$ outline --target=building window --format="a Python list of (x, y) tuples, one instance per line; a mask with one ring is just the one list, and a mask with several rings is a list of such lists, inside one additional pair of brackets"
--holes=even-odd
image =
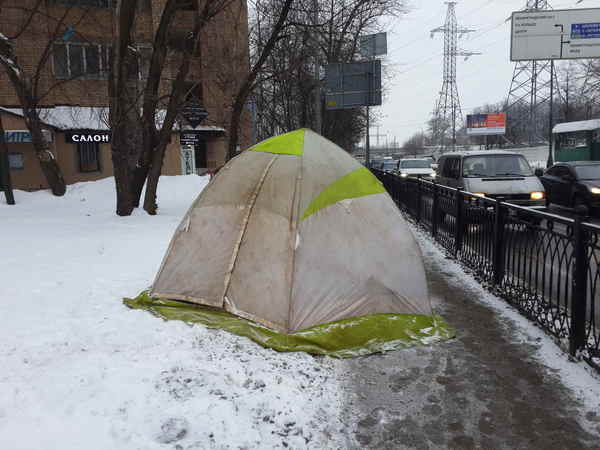
[(57, 4), (74, 7), (87, 8), (89, 7), (106, 9), (113, 8), (117, 5), (115, 0), (51, 0), (50, 3)]
[(95, 142), (81, 142), (77, 144), (77, 150), (79, 162), (79, 166), (80, 172), (84, 173), (93, 172), (97, 172), (101, 171), (99, 159), (99, 143)]
[(82, 78), (89, 79), (107, 79), (109, 71), (110, 46), (106, 45), (71, 42), (67, 43), (55, 43), (53, 47), (54, 65), (55, 76), (60, 79)]
[(8, 155), (9, 168), (13, 170), (24, 170), (24, 154), (22, 153), (9, 152)]

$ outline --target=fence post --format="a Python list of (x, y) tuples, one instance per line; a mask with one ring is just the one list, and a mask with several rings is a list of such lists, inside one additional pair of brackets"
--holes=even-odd
[(463, 215), (464, 207), (464, 198), (460, 188), (456, 191), (455, 199), (456, 205), (455, 235), (455, 258), (462, 249), (463, 242), (464, 236), (464, 219)]
[(438, 222), (439, 216), (439, 212), (438, 185), (434, 181), (433, 188), (432, 210), (431, 225), (431, 232), (433, 237), (435, 238), (437, 234)]
[(571, 297), (571, 327), (569, 341), (571, 355), (575, 356), (578, 350), (584, 347), (586, 342), (586, 311), (588, 264), (587, 251), (587, 234), (582, 225), (588, 209), (584, 206), (576, 209), (577, 214), (575, 220), (573, 232), (574, 234), (573, 249), (575, 262), (573, 270)]
[(417, 201), (416, 210), (416, 219), (417, 223), (421, 223), (422, 211), (422, 192), (421, 185), (422, 183), (420, 179), (417, 182), (417, 190), (416, 203)]
[(505, 271), (504, 262), (504, 246), (505, 224), (505, 216), (506, 212), (501, 205), (503, 199), (499, 198), (495, 202), (494, 231), (494, 241), (493, 264), (493, 271), (494, 285), (499, 286), (504, 278)]

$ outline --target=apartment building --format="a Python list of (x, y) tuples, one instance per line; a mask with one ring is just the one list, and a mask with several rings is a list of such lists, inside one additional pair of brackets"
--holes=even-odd
[[(67, 183), (96, 180), (112, 175), (110, 148), (111, 135), (108, 118), (108, 76), (114, 25), (115, 1), (108, 0), (4, 0), (0, 6), (0, 33), (12, 39), (18, 63), (27, 77), (36, 84), (40, 114), (50, 148), (60, 165)], [(232, 99), (241, 80), (248, 71), (248, 25), (246, 0), (235, 0), (228, 8), (213, 18), (202, 31), (200, 52), (192, 56), (187, 103), (190, 109), (205, 109), (209, 116), (199, 124), (191, 125), (182, 114), (178, 119), (169, 143), (162, 174), (172, 175), (204, 172), (224, 164), (227, 147), (227, 130)], [(14, 188), (30, 190), (46, 188), (47, 184), (37, 163), (15, 89), (0, 65), (0, 107), (9, 153), (9, 162)], [(152, 51), (152, 43), (166, 0), (140, 0), (135, 22), (134, 45), (131, 49), (134, 62), (130, 68), (130, 83), (142, 93)], [(161, 98), (167, 96), (177, 71), (180, 60), (179, 46), (184, 45), (192, 26), (195, 2), (182, 0), (171, 28), (169, 44), (170, 51), (159, 89)], [(247, 115), (242, 125), (240, 145), (244, 149), (250, 142), (250, 121)], [(160, 110), (156, 121), (162, 120)]]

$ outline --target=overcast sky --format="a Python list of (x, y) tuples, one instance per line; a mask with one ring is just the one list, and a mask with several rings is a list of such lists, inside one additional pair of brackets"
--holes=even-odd
[[(411, 10), (406, 16), (394, 20), (389, 24), (388, 41), (388, 56), (385, 62), (393, 79), (387, 81), (388, 92), (383, 106), (373, 108), (373, 113), (381, 115), (380, 128), (371, 128), (372, 144), (377, 145), (377, 134), (382, 135), (378, 141), (383, 145), (386, 139), (391, 142), (395, 137), (400, 144), (417, 131), (426, 130), (426, 123), (430, 118), (442, 86), (443, 34), (436, 34), (432, 40), (429, 31), (444, 24), (447, 7), (444, 0), (409, 0), (412, 5)], [(458, 88), (464, 115), (469, 114), (472, 109), (484, 104), (505, 100), (511, 80), (514, 66), (509, 60), (510, 22), (505, 22), (512, 12), (524, 8), (527, 0), (461, 0), (455, 5), (459, 26), (478, 30), (460, 39), (459, 46), (462, 50), (483, 53), (465, 60), (459, 57), (457, 68)], [(549, 2), (554, 9), (600, 7), (600, 0), (584, 0), (575, 7), (577, 0), (556, 0)]]

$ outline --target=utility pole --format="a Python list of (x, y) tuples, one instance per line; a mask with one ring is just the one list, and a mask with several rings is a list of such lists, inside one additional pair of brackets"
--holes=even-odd
[(476, 31), (475, 30), (459, 27), (457, 23), (455, 8), (457, 2), (449, 0), (445, 24), (431, 31), (432, 39), (436, 33), (443, 33), (444, 39), (443, 84), (434, 114), (434, 141), (439, 145), (443, 154), (446, 148), (446, 133), (450, 128), (451, 136), (451, 149), (456, 150), (457, 122), (463, 123), (463, 118), (457, 84), (457, 56), (461, 56), (467, 59), (471, 56), (477, 55), (481, 53), (467, 52), (459, 49), (458, 44), (459, 36)]
[[(508, 120), (513, 124), (512, 128), (522, 131), (516, 135), (525, 135), (530, 146), (544, 137), (540, 134), (538, 116), (545, 103), (551, 100), (551, 92), (555, 75), (550, 61), (519, 61), (515, 66), (505, 108)], [(527, 0), (524, 10), (529, 11), (546, 10), (552, 8), (547, 0)], [(527, 111), (527, 116), (522, 115), (523, 111)]]
[[(322, 104), (321, 97), (320, 74), (319, 50), (318, 33), (313, 30), (314, 42), (313, 56), (314, 58), (314, 79), (315, 81), (314, 112), (315, 133), (322, 134)], [(313, 0), (313, 25), (316, 31), (319, 21), (319, 0)]]

